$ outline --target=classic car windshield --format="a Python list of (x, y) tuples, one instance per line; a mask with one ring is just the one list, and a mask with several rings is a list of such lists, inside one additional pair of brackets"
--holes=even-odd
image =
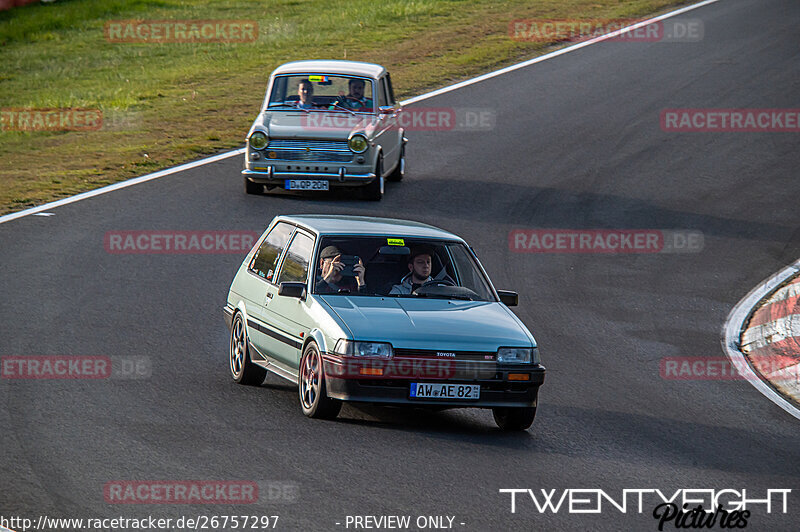
[[(384, 296), (404, 298), (432, 298), (459, 299), (475, 301), (496, 301), (488, 282), (469, 250), (462, 243), (449, 241), (391, 236), (378, 237), (348, 236), (332, 236), (322, 238), (317, 257), (313, 293), (357, 296)], [(358, 265), (362, 265), (364, 285), (359, 287), (358, 278)]]
[(268, 110), (283, 110), (300, 109), (320, 111), (325, 110), (344, 112), (374, 112), (373, 85), (372, 80), (355, 76), (345, 76), (321, 74), (306, 74), (302, 75), (275, 76), (268, 102)]

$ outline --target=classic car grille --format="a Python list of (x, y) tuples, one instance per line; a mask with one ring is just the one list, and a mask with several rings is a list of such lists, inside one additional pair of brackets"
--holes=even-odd
[(277, 149), (302, 150), (309, 148), (312, 150), (337, 151), (343, 151), (351, 153), (346, 140), (328, 140), (306, 139), (271, 139), (268, 146), (268, 150)]
[[(395, 348), (393, 351), (395, 357), (403, 357), (414, 358), (418, 357), (431, 358), (439, 360), (462, 360), (485, 361), (495, 361), (496, 352), (482, 352), (460, 351), (434, 350), (410, 349)], [(453, 353), (455, 357), (439, 356), (438, 353)]]
[[(291, 150), (275, 149), (276, 157), (267, 157), (267, 160), (284, 160), (297, 161), (320, 162), (350, 162), (353, 158), (352, 152), (346, 153), (323, 151), (309, 151)], [(270, 145), (269, 151), (273, 151)]]
[[(304, 139), (272, 139), (266, 149), (267, 159), (316, 162), (352, 162), (354, 155), (348, 146), (347, 141)], [(275, 152), (276, 157), (269, 157), (269, 152)]]

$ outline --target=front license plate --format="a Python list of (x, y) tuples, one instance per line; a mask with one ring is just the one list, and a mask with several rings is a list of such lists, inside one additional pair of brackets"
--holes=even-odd
[(480, 393), (480, 385), (454, 384), (428, 383), (411, 383), (410, 388), (410, 398), (417, 398), (450, 399), (462, 399), (466, 400), (475, 399), (479, 399)]
[(329, 190), (329, 182), (325, 180), (285, 180), (285, 190), (318, 190), (325, 191)]

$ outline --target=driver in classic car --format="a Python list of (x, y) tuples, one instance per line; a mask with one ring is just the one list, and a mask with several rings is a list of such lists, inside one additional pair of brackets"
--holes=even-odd
[(365, 90), (365, 84), (364, 80), (354, 78), (348, 80), (349, 95), (340, 95), (336, 101), (329, 107), (333, 109), (337, 106), (344, 107), (351, 110), (367, 110), (371, 111), (373, 107), (373, 102), (370, 98), (365, 98), (364, 94)]
[(366, 286), (364, 278), (365, 274), (365, 268), (360, 258), (353, 268), (354, 276), (346, 276), (341, 274), (346, 265), (339, 260), (343, 254), (336, 246), (331, 245), (324, 248), (320, 254), (320, 266), (321, 274), (317, 276), (316, 283), (316, 292), (322, 294), (331, 294), (353, 292), (362, 292), (366, 290)]
[(401, 279), (399, 284), (394, 285), (389, 293), (391, 295), (408, 295), (425, 283), (433, 280), (431, 276), (433, 251), (429, 248), (425, 247), (418, 247), (412, 249), (408, 259), (408, 267), (410, 271)]

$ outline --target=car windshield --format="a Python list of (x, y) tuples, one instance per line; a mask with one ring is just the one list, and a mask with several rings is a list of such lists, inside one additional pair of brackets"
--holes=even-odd
[(459, 299), (473, 301), (496, 301), (489, 283), (472, 254), (463, 243), (440, 240), (413, 238), (401, 236), (332, 236), (321, 239), (317, 257), (313, 293), (327, 295), (376, 296), (413, 298)]
[(271, 110), (285, 110), (302, 109), (310, 111), (363, 112), (374, 113), (373, 83), (370, 79), (354, 76), (347, 76), (320, 74), (278, 76), (274, 78), (267, 108)]

